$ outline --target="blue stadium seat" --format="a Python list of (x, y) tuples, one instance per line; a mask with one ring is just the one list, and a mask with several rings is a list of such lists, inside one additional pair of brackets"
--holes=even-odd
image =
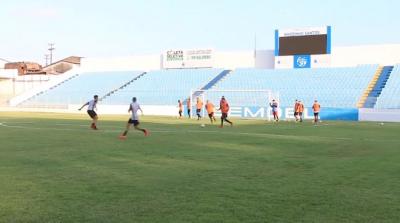
[[(370, 82), (378, 66), (376, 65), (362, 65), (362, 66), (346, 68), (325, 68), (303, 69), (286, 69), (278, 70), (256, 69), (238, 69), (217, 85), (215, 89), (244, 89), (254, 90), (261, 89), (270, 90), (279, 94), (280, 107), (289, 107), (293, 105), (295, 99), (301, 100), (307, 105), (311, 105), (316, 98), (321, 104), (326, 107), (355, 108), (362, 94)], [(231, 102), (238, 96), (230, 92)], [(266, 97), (265, 103), (268, 101)]]

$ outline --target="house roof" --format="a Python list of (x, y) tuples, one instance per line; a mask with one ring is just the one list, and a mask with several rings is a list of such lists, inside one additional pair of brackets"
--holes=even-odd
[(82, 57), (75, 56), (72, 56), (65, 58), (61, 60), (54, 62), (53, 63), (48, 65), (45, 67), (44, 68), (54, 65), (58, 63), (63, 62), (74, 64), (80, 64), (80, 61)]

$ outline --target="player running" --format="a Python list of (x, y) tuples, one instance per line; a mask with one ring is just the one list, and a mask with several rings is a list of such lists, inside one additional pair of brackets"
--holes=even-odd
[(140, 106), (137, 102), (137, 101), (136, 97), (132, 97), (132, 102), (129, 107), (128, 112), (132, 112), (131, 117), (128, 121), (126, 128), (122, 135), (118, 136), (121, 140), (125, 140), (127, 136), (127, 134), (130, 129), (131, 125), (133, 125), (136, 130), (141, 131), (143, 132), (145, 136), (148, 136), (149, 132), (145, 129), (139, 128), (139, 120), (138, 111), (140, 110), (143, 115), (143, 112)]
[(181, 100), (178, 100), (178, 104), (179, 112), (178, 110), (179, 116), (179, 118), (182, 118), (183, 106), (183, 102), (182, 104)]
[(198, 118), (197, 120), (199, 120), (203, 117), (201, 117), (201, 112), (203, 105), (203, 104), (202, 100), (198, 97), (197, 96), (196, 109), (196, 114)]
[(269, 104), (272, 109), (273, 117), (274, 117), (274, 121), (279, 122), (278, 109), (278, 102), (274, 99), (273, 98), (272, 103)]
[(216, 121), (216, 119), (214, 115), (214, 107), (215, 107), (213, 103), (208, 100), (206, 102), (205, 109), (206, 109), (211, 122), (212, 123)]
[(300, 122), (303, 122), (303, 116), (304, 108), (304, 104), (300, 101), (297, 103), (299, 104), (298, 107), (298, 114)]
[(233, 123), (227, 119), (229, 110), (229, 105), (227, 101), (223, 95), (220, 101), (220, 108), (217, 110), (221, 110), (222, 115), (221, 116), (221, 125), (218, 127), (223, 128), (223, 123), (224, 121), (229, 123), (232, 127), (233, 125)]
[(317, 100), (315, 100), (313, 105), (312, 107), (314, 115), (314, 121), (315, 125), (319, 120), (319, 116), (320, 108), (321, 107)]
[(190, 96), (187, 100), (187, 113), (190, 120), (191, 117), (191, 101)]
[(83, 105), (82, 106), (82, 107), (77, 110), (81, 111), (83, 107), (88, 106), (87, 111), (88, 114), (92, 120), (92, 122), (90, 128), (92, 128), (94, 130), (98, 130), (97, 127), (98, 114), (94, 111), (97, 110), (98, 95), (94, 95), (93, 100), (91, 100)]

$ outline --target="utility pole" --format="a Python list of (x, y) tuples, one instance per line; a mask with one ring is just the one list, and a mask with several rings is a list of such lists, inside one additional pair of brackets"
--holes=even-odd
[(55, 50), (54, 45), (56, 44), (52, 43), (47, 44), (49, 45), (49, 49), (48, 49), (50, 53), (50, 64), (54, 63), (53, 62), (53, 51)]
[(48, 64), (49, 56), (51, 55), (48, 54), (43, 55), (45, 56), (45, 66), (49, 65)]

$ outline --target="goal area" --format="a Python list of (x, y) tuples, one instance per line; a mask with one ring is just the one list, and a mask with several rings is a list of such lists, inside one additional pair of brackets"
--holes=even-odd
[[(191, 90), (190, 94), (191, 96), (192, 107), (195, 108), (196, 104), (197, 98), (200, 98), (203, 102), (202, 116), (205, 117), (206, 113), (204, 106), (208, 100), (215, 105), (216, 109), (219, 107), (219, 103), (222, 96), (224, 96), (228, 102), (231, 108), (234, 107), (268, 107), (270, 102), (274, 99), (279, 102), (279, 92), (275, 92), (271, 90), (266, 89), (248, 90), (249, 89), (243, 90), (238, 89), (228, 90), (216, 90), (213, 89), (209, 90)], [(196, 114), (196, 109), (191, 109), (191, 114), (193, 118)]]

